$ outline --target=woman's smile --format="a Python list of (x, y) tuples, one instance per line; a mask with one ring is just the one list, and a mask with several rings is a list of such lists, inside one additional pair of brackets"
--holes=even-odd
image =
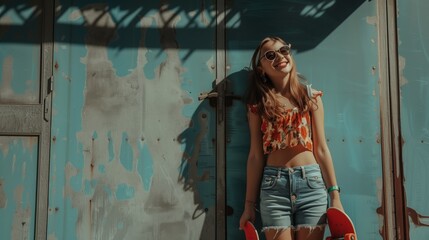
[(286, 61), (282, 61), (274, 65), (275, 68), (283, 68), (285, 67), (290, 63)]

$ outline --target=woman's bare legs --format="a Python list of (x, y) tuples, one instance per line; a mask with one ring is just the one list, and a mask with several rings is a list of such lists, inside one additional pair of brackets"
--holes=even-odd
[(323, 240), (324, 234), (324, 227), (320, 227), (310, 228), (303, 227), (296, 231), (295, 232), (295, 240)]
[(265, 230), (265, 235), (267, 240), (294, 240), (293, 236), (293, 232), (291, 228), (286, 228), (288, 229), (275, 229)]

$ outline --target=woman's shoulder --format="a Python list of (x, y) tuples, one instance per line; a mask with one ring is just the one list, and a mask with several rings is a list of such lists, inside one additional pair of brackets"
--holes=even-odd
[(307, 94), (310, 99), (314, 99), (318, 97), (319, 96), (323, 96), (323, 91), (322, 91), (312, 88), (312, 84), (308, 83), (308, 81), (306, 77), (300, 73), (297, 73), (297, 75), (301, 84), (306, 88)]
[(323, 96), (323, 91), (312, 88), (312, 84), (304, 84), (306, 88), (308, 97), (314, 99), (320, 96), (320, 97)]

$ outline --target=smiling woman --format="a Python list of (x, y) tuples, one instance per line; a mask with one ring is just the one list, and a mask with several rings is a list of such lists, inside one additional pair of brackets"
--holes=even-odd
[(325, 138), (323, 122), (324, 114), (321, 96), (322, 92), (314, 90), (299, 81), (295, 62), (290, 53), (291, 44), (287, 43), (279, 37), (266, 37), (259, 45), (254, 52), (251, 63), (253, 71), (250, 78), (251, 83), (247, 100), (248, 108), (248, 114), (251, 142), (247, 165), (247, 181), (245, 207), (240, 220), (240, 226), (242, 230), (248, 221), (255, 221), (255, 204), (260, 201), (260, 210), (262, 222), (262, 230), (265, 234), (267, 239), (323, 239), (326, 222), (325, 216), (327, 205), (327, 195), (329, 195), (331, 206), (343, 209), (340, 198), (331, 156)]
[[(179, 239), (243, 239), (245, 234), (236, 227), (243, 212), (243, 220), (255, 213), (254, 226), (268, 234), (299, 239), (314, 227), (310, 237), (319, 238), (324, 224), (302, 213), (303, 199), (317, 204), (310, 209), (319, 216), (326, 206), (322, 191), (325, 186), (336, 184), (329, 171), (328, 152), (323, 149), (321, 115), (325, 116), (326, 140), (335, 163), (335, 177), (341, 185), (341, 202), (354, 222), (361, 239), (426, 239), (429, 233), (427, 173), (429, 111), (427, 103), (429, 96), (429, 32), (424, 30), (429, 20), (424, 11), (429, 8), (428, 0), (411, 0), (390, 4), (391, 0), (332, 0), (278, 1), (252, 0), (184, 1), (180, 0), (124, 1), (91, 0), (67, 1), (2, 0), (0, 6), (0, 229), (2, 239)], [(290, 179), (301, 184), (297, 189), (289, 188), (290, 196), (278, 198), (276, 191)], [(302, 83), (298, 70), (306, 75), (312, 84), (324, 94)], [(261, 201), (262, 225), (258, 214), (250, 208)], [(241, 101), (249, 82), (252, 90), (246, 103)], [(291, 203), (295, 217), (274, 218), (276, 214), (291, 213)], [(247, 158), (249, 163), (247, 195), (245, 188)], [(258, 56), (253, 58), (250, 80), (248, 65), (253, 53)], [(328, 186), (333, 198), (337, 193), (337, 186)], [(268, 35), (285, 37), (264, 39)]]

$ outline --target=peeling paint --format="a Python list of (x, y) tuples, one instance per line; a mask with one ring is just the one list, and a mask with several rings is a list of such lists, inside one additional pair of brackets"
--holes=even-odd
[(18, 186), (15, 190), (14, 199), (17, 206), (15, 210), (14, 217), (13, 216), (12, 230), (11, 239), (26, 239), (29, 234), (29, 227), (31, 230), (31, 217), (32, 213), (30, 207), (24, 207), (24, 209), (22, 205), (23, 195), (24, 190), (23, 186)]
[[(36, 41), (40, 40), (40, 12), (36, 6), (30, 6), (17, 10), (13, 6), (9, 6), (2, 9), (0, 8), (1, 15), (0, 18), (0, 24), (2, 24), (3, 28), (0, 34), (0, 40), (2, 38), (0, 60), (1, 67), (0, 90), (0, 103), (5, 104), (37, 104), (39, 100), (40, 79), (39, 81), (40, 65), (40, 48), (39, 44), (20, 43), (19, 39), (29, 35)], [(17, 31), (16, 26), (26, 25), (25, 31)], [(17, 38), (16, 42), (12, 41), (8, 43), (7, 38)], [(31, 17), (31, 21), (26, 21)]]
[[(81, 18), (85, 19), (89, 31), (69, 36), (64, 32), (65, 38), (81, 37), (86, 39), (84, 47), (65, 43), (63, 48), (56, 48), (58, 61), (57, 80), (64, 88), (55, 93), (65, 108), (53, 109), (55, 114), (53, 131), (58, 140), (52, 142), (53, 146), (51, 176), (51, 209), (58, 209), (49, 213), (51, 221), (59, 219), (59, 224), (51, 223), (49, 236), (54, 239), (63, 234), (77, 239), (132, 238), (143, 235), (153, 239), (171, 238), (198, 239), (207, 218), (216, 215), (212, 203), (206, 203), (204, 184), (213, 180), (213, 166), (208, 166), (211, 162), (204, 160), (218, 139), (211, 135), (214, 117), (209, 106), (193, 102), (200, 89), (196, 87), (204, 81), (213, 81), (212, 75), (202, 76), (195, 73), (194, 66), (185, 64), (180, 57), (182, 44), (186, 38), (177, 30), (179, 26), (189, 27), (189, 18), (201, 20), (198, 24), (214, 24), (194, 8), (187, 14), (180, 14), (175, 3), (162, 1), (159, 8), (133, 23), (152, 34), (141, 33), (139, 47), (128, 52), (111, 48), (111, 44), (116, 43), (125, 37), (120, 35), (121, 28), (117, 25), (121, 10), (113, 11), (102, 4), (87, 5), (79, 12), (68, 12), (65, 18), (74, 22)], [(374, 196), (374, 188), (378, 193), (380, 185), (369, 190), (360, 188), (358, 184), (368, 185), (379, 179), (379, 145), (375, 141), (377, 131), (376, 96), (373, 78), (377, 78), (375, 69), (368, 71), (376, 61), (375, 30), (370, 24), (375, 24), (375, 17), (366, 17), (373, 14), (374, 4), (365, 2), (364, 6), (352, 13), (342, 26), (335, 25), (317, 46), (317, 50), (307, 49), (309, 54), (297, 53), (310, 66), (307, 72), (317, 75), (312, 80), (327, 93), (325, 97), (330, 114), (327, 119), (330, 126), (329, 138), (341, 169), (349, 169), (347, 173), (365, 177), (360, 183), (346, 182), (345, 186), (357, 192), (359, 198), (347, 199), (352, 202), (364, 199), (371, 204), (371, 209), (366, 208), (365, 216), (372, 216), (374, 207), (380, 204)], [(335, 10), (336, 1), (328, 1), (322, 4), (308, 6), (302, 11), (292, 9), (312, 19), (321, 18)], [(232, 72), (248, 64), (247, 49), (237, 46), (237, 59), (233, 59), (226, 69)], [(215, 55), (200, 59), (207, 73), (216, 73)], [(242, 12), (231, 12), (232, 19), (240, 18), (240, 28), (247, 24), (244, 18), (249, 9), (245, 6)], [(329, 61), (337, 69), (325, 75), (320, 66), (321, 62)], [(349, 46), (359, 46), (361, 40), (369, 50), (363, 53)], [(239, 212), (239, 207), (229, 208), (231, 215)], [(234, 139), (228, 136), (227, 144), (235, 144)], [(363, 29), (350, 28), (358, 22)], [(378, 219), (373, 217), (370, 226), (376, 225)], [(347, 65), (342, 59), (353, 59)], [(358, 39), (353, 35), (357, 30), (360, 34)], [(211, 84), (202, 87), (211, 90)], [(126, 62), (117, 59), (133, 59)], [(243, 166), (237, 160), (235, 166)], [(60, 225), (71, 227), (65, 230)], [(191, 83), (194, 88), (186, 89)], [(358, 104), (354, 99), (362, 99)], [(341, 79), (337, 76), (348, 76)]]
[(368, 24), (376, 26), (378, 22), (378, 17), (376, 16), (368, 16), (366, 19), (366, 21)]
[(384, 179), (380, 178), (376, 180), (377, 192), (377, 199), (379, 203), (379, 206), (381, 206), (376, 209), (377, 216), (378, 214), (379, 224), (379, 233), (383, 240), (384, 239), (385, 239), (384, 229), (385, 225), (384, 226), (385, 219), (384, 210), (385, 212), (384, 199), (383, 180)]
[(120, 158), (119, 158), (122, 165), (126, 170), (131, 171), (133, 170), (133, 150), (131, 145), (129, 144), (128, 143), (128, 137), (126, 133), (124, 133), (123, 132), (122, 137), (120, 152)]
[(417, 212), (416, 210), (408, 207), (407, 210), (407, 214), (410, 219), (416, 228), (422, 226), (429, 227), (429, 216), (424, 216), (418, 213)]
[(399, 73), (399, 74), (400, 85), (401, 87), (405, 85), (409, 82), (404, 75), (404, 71), (406, 66), (406, 59), (402, 56), (398, 56)]
[(7, 99), (12, 98), (13, 94), (13, 92), (11, 88), (11, 84), (13, 77), (13, 58), (12, 56), (8, 56), (3, 58), (2, 69), (2, 84), (0, 90), (1, 92), (0, 97), (1, 95), (3, 100), (3, 98)]
[[(182, 89), (184, 68), (180, 58), (174, 29), (182, 19), (166, 6), (156, 14), (144, 16), (139, 23), (143, 26), (155, 26), (160, 29), (160, 42), (163, 54), (158, 56), (147, 56), (149, 50), (145, 48), (146, 32), (141, 33), (141, 45), (136, 51), (135, 67), (124, 74), (121, 63), (113, 60), (109, 54), (108, 44), (116, 38), (115, 24), (109, 12), (104, 11), (104, 5), (93, 5), (81, 11), (85, 21), (101, 28), (89, 28), (86, 37), (86, 55), (80, 57), (80, 62), (86, 70), (85, 81), (80, 90), (78, 100), (83, 103), (75, 102), (75, 106), (81, 106), (79, 122), (74, 122), (70, 128), (76, 130), (75, 139), (68, 140), (77, 143), (65, 165), (64, 188), (64, 199), (68, 199), (71, 206), (57, 212), (68, 211), (68, 221), (76, 220), (73, 232), (77, 239), (135, 239), (142, 235), (153, 236), (174, 236), (177, 228), (183, 229), (183, 239), (197, 239), (201, 232), (201, 226), (204, 222), (206, 211), (196, 217), (194, 212), (198, 207), (198, 203), (194, 200), (196, 193), (183, 187), (183, 183), (178, 180), (180, 161), (183, 151), (181, 143), (176, 140), (177, 136), (187, 127), (190, 120), (183, 116), (183, 107), (194, 103), (188, 92)], [(64, 67), (64, 62), (59, 62), (59, 74), (67, 81), (69, 74)], [(62, 170), (52, 167), (52, 176), (61, 175)], [(52, 162), (53, 166), (60, 164), (62, 160), (54, 158)], [(79, 89), (76, 81), (81, 81), (74, 76), (74, 89)], [(147, 68), (153, 61), (158, 62), (153, 68)], [(207, 181), (206, 172), (201, 181)], [(55, 108), (56, 115), (62, 110)], [(55, 225), (51, 223), (51, 229), (55, 229)], [(57, 145), (69, 138), (65, 138)]]
[(5, 208), (7, 204), (7, 200), (8, 201), (3, 185), (4, 187), (4, 179), (0, 178), (0, 208)]
[(0, 226), (0, 231), (5, 239), (32, 239), (34, 234), (36, 191), (37, 157), (37, 137), (14, 137), (0, 136), (0, 216), (7, 216), (2, 219), (2, 223)]

